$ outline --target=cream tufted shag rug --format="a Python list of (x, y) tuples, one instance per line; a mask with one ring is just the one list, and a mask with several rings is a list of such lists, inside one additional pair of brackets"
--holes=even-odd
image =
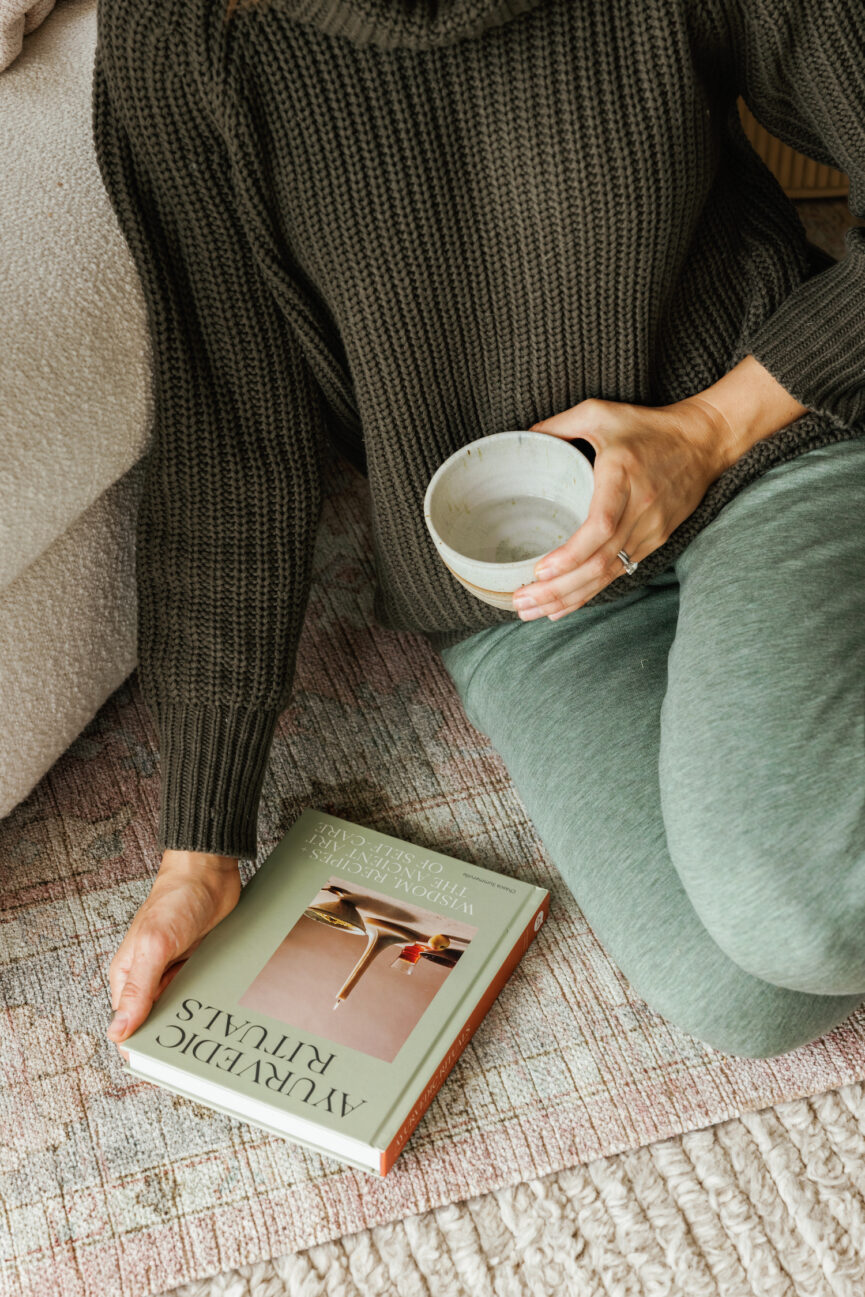
[(815, 1097), (787, 1103), (534, 1180), (357, 1233), (326, 1244), (176, 1288), (170, 1297), (509, 1297), (752, 1297), (863, 1297), (865, 1283), (865, 1084), (855, 1083)]

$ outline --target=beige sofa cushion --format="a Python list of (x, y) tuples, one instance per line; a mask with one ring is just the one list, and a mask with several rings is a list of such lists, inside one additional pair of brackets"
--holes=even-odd
[(149, 352), (144, 305), (134, 265), (107, 199), (96, 164), (91, 135), (91, 83), (96, 34), (96, 0), (63, 3), (29, 36), (19, 57), (0, 74), (0, 250), (3, 273), (3, 306), (0, 322), (0, 591), (10, 584), (142, 456), (150, 423)]

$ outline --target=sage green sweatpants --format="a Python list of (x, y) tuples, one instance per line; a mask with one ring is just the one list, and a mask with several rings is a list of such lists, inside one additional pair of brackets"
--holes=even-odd
[(774, 1056), (813, 1040), (843, 1021), (865, 998), (865, 436), (814, 450), (771, 469), (733, 498), (666, 571), (612, 603), (576, 609), (558, 620), (513, 621), (482, 630), (441, 653), (471, 720), (499, 753), (545, 846), (598, 940), (644, 1002), (676, 1025), (723, 1052), (758, 1057)]

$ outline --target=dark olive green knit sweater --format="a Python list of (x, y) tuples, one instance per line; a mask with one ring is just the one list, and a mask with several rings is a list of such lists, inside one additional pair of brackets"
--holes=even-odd
[(137, 534), (140, 681), (158, 727), (163, 782), (158, 845), (254, 857), (261, 786), (276, 719), (289, 700), (319, 511), (322, 453), (330, 440), (368, 473), (375, 545), (376, 615), (387, 627), (425, 632), (437, 647), (516, 614), (479, 603), (447, 573), (426, 531), (421, 500), (432, 472), (456, 447), (484, 434), (527, 426), (590, 397), (663, 405), (704, 389), (752, 352), (810, 412), (750, 451), (712, 485), (698, 508), (654, 554), (595, 598), (612, 600), (666, 566), (736, 492), (775, 463), (827, 442), (865, 434), (865, 228), (850, 230), (840, 263), (809, 245), (794, 208), (742, 135), (735, 102), (739, 92), (766, 127), (812, 157), (851, 174), (851, 210), (865, 216), (865, 5), (862, 0), (438, 0), (271, 0), (223, 19), (223, 0), (100, 0), (94, 80), (94, 139), (101, 176), (141, 277), (152, 340), (154, 427)]

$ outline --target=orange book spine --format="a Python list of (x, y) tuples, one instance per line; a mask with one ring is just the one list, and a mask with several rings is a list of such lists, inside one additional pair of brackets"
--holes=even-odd
[(531, 917), (498, 971), (433, 1073), (418, 1099), (388, 1147), (380, 1153), (380, 1176), (387, 1175), (432, 1100), (517, 965), (522, 958), (548, 914), (550, 897), (548, 892)]

